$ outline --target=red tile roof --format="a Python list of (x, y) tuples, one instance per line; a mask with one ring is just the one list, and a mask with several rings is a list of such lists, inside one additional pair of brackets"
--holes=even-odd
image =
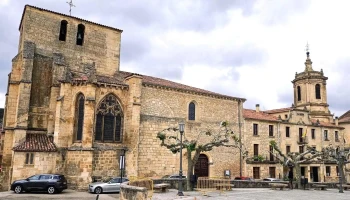
[(284, 108), (276, 109), (263, 111), (270, 114), (280, 113), (283, 112), (287, 112), (293, 109), (290, 107), (286, 108)]
[(133, 75), (137, 75), (141, 77), (142, 77), (142, 83), (145, 85), (149, 85), (165, 87), (167, 88), (179, 90), (187, 92), (193, 92), (193, 93), (206, 95), (232, 99), (239, 99), (244, 101), (247, 99), (224, 95), (206, 90), (189, 86), (171, 81), (168, 80), (155, 77), (144, 75), (132, 73), (130, 72), (120, 71), (117, 73), (112, 77), (100, 76), (96, 76), (98, 82), (108, 83), (115, 84), (125, 85), (124, 80), (128, 77)]
[(339, 122), (341, 123), (345, 123), (349, 122), (350, 124), (350, 110), (348, 111), (341, 116), (339, 118)]
[(279, 121), (278, 118), (263, 111), (257, 112), (256, 111), (256, 110), (247, 109), (243, 109), (243, 117), (246, 119), (252, 119), (268, 121), (277, 121), (275, 122)]
[(46, 134), (36, 134), (28, 133), (26, 136), (25, 140), (13, 148), (14, 151), (27, 152), (53, 152), (57, 151), (57, 147), (56, 146), (53, 142), (53, 137), (50, 137)]
[[(336, 124), (325, 122), (319, 121), (319, 125), (321, 126), (335, 128), (342, 128), (343, 130), (343, 127), (339, 126), (334, 125)], [(317, 122), (317, 120), (313, 119), (312, 120), (311, 119), (312, 123), (316, 124)]]

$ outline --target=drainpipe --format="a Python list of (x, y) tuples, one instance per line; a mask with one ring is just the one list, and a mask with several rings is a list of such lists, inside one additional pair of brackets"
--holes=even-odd
[(242, 137), (241, 132), (241, 128), (242, 124), (241, 123), (241, 117), (242, 103), (240, 99), (238, 101), (238, 116), (239, 132), (239, 137), (240, 143), (239, 141), (240, 149), (240, 177), (242, 177), (242, 140), (241, 142)]

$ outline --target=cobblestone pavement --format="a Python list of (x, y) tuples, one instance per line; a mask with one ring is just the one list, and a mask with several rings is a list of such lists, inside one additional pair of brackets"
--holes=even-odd
[[(201, 192), (184, 192), (185, 197), (177, 197), (177, 190), (172, 189), (166, 193), (154, 193), (152, 200), (181, 200), (179, 199), (188, 200), (192, 200), (196, 197), (196, 200), (232, 200), (230, 199), (239, 200), (266, 200), (264, 199), (273, 200), (322, 200), (350, 200), (350, 191), (344, 191), (344, 193), (340, 193), (335, 189), (328, 189), (327, 191), (311, 190), (272, 190), (265, 188), (234, 188), (233, 191), (220, 193), (221, 192), (211, 192), (207, 193), (207, 196), (203, 196)], [(96, 194), (92, 194), (87, 192), (77, 192), (73, 190), (66, 190), (59, 194), (50, 195), (43, 193), (28, 193), (16, 194), (12, 191), (0, 192), (0, 200), (12, 200), (16, 199), (21, 200), (50, 200), (52, 199), (56, 200), (60, 199), (83, 200), (96, 200)], [(119, 199), (119, 193), (113, 193), (111, 194), (102, 194), (99, 196), (99, 200), (114, 200)]]

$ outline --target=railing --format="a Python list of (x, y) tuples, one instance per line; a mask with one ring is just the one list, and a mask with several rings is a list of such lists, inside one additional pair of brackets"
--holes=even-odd
[(230, 180), (230, 179), (205, 177), (199, 177), (197, 181), (197, 190), (199, 190), (202, 194), (202, 195), (206, 196), (208, 192), (212, 192), (217, 191), (224, 192), (224, 190), (231, 190), (233, 185), (231, 185)]
[(306, 137), (302, 138), (304, 137), (299, 137), (297, 143), (300, 144), (307, 144), (308, 142), (308, 138)]

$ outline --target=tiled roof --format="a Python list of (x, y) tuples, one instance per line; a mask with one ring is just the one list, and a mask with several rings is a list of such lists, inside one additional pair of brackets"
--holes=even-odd
[(272, 114), (278, 113), (285, 112), (292, 110), (292, 108), (290, 107), (286, 108), (284, 108), (276, 109), (263, 111), (270, 114)]
[(277, 121), (275, 122), (279, 121), (278, 118), (263, 111), (257, 112), (256, 111), (256, 110), (247, 109), (243, 109), (243, 117), (246, 119), (252, 119), (268, 121)]
[(111, 29), (116, 30), (120, 32), (123, 32), (123, 30), (108, 26), (93, 22), (80, 18), (68, 15), (61, 13), (56, 12), (49, 10), (45, 9), (30, 5), (25, 5), (21, 20), (19, 28), (19, 31), (23, 20), (24, 14), (26, 10), (27, 7), (35, 8), (36, 9), (45, 11), (59, 15), (67, 17), (76, 19), (82, 21), (86, 22), (100, 26)]
[(14, 151), (27, 152), (53, 152), (57, 151), (57, 147), (56, 146), (53, 142), (53, 137), (50, 137), (46, 134), (36, 134), (28, 133), (26, 136), (25, 140), (13, 148)]
[[(344, 128), (340, 126), (338, 126), (334, 125), (336, 124), (320, 121), (319, 122), (320, 127), (321, 126), (335, 128)], [(317, 120), (313, 119), (311, 120), (313, 124), (316, 124), (317, 122)]]
[(124, 83), (124, 76), (121, 76), (118, 74), (112, 77), (103, 76), (99, 75), (96, 75), (97, 82), (102, 83), (108, 83), (112, 84), (123, 85), (127, 86), (128, 85)]
[[(142, 83), (148, 85), (160, 86), (164, 87), (169, 88), (186, 91), (193, 92), (199, 94), (211, 95), (214, 96), (227, 98), (232, 99), (240, 99), (244, 101), (247, 99), (235, 97), (224, 95), (217, 93), (216, 93), (202, 89), (189, 86), (171, 81), (155, 77), (145, 75), (137, 74), (136, 75), (142, 76)], [(118, 74), (121, 76), (125, 76), (123, 77), (125, 78), (132, 75), (133, 73), (122, 71), (121, 70)]]
[(214, 96), (227, 98), (232, 99), (232, 98), (236, 99), (240, 99), (244, 101), (247, 99), (224, 95), (217, 93), (216, 93), (202, 89), (189, 86), (171, 81), (168, 80), (155, 77), (144, 75), (132, 73), (130, 72), (120, 71), (117, 73), (112, 77), (111, 77), (96, 75), (97, 81), (97, 82), (104, 83), (117, 84), (122, 85), (126, 85), (124, 81), (125, 79), (126, 78), (130, 76), (135, 75), (142, 77), (142, 83), (148, 85), (160, 86), (163, 87), (191, 92), (199, 94), (211, 95)]
[(350, 122), (350, 110), (348, 111), (341, 116), (339, 118), (339, 122), (341, 123), (345, 123)]

